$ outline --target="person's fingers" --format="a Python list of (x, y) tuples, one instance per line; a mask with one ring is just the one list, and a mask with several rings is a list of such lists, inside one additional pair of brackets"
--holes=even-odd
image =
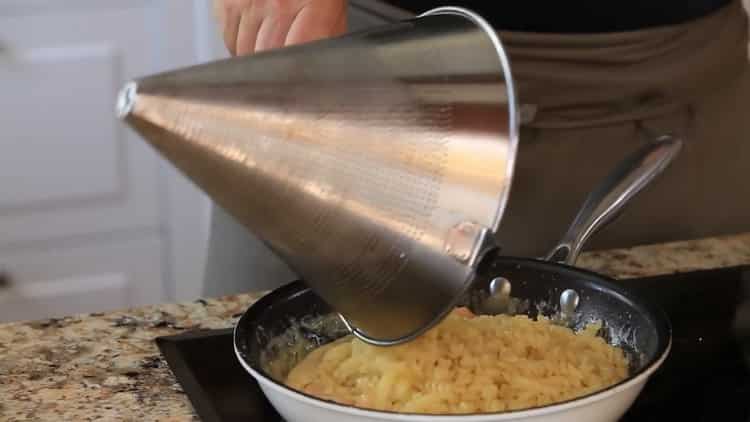
[(308, 42), (341, 34), (346, 31), (346, 0), (288, 0), (284, 2), (263, 0), (215, 0), (215, 11), (218, 21), (222, 24), (224, 41), (231, 55), (243, 55), (293, 44)]
[(236, 42), (236, 55), (244, 55), (254, 53), (258, 35), (258, 32), (264, 19), (264, 18), (257, 5), (258, 4), (254, 4), (243, 11), (239, 24), (239, 33)]
[(259, 28), (255, 45), (255, 51), (258, 52), (271, 49), (283, 47), (285, 44), (286, 38), (293, 21), (294, 15), (285, 10), (276, 10), (267, 14)]
[(346, 11), (345, 2), (340, 0), (316, 0), (302, 7), (297, 14), (290, 28), (285, 41), (286, 45), (296, 44), (314, 41), (324, 38), (340, 35), (346, 31)]
[(342, 35), (347, 32), (348, 26), (348, 16), (346, 12), (346, 8), (344, 7), (333, 27), (333, 32), (330, 36), (337, 36)]
[(232, 8), (224, 7), (221, 15), (223, 23), (223, 38), (226, 47), (232, 55), (236, 55), (236, 49), (239, 27), (241, 16), (241, 12)]

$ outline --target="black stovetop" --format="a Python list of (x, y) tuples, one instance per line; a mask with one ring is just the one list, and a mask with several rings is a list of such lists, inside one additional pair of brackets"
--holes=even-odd
[[(659, 303), (669, 314), (674, 330), (673, 348), (668, 359), (647, 385), (623, 421), (750, 421), (750, 267), (730, 268), (622, 281), (624, 285)], [(207, 422), (276, 422), (282, 420), (267, 401), (250, 375), (245, 372), (234, 356), (231, 330), (209, 330), (159, 338), (157, 344), (201, 419)]]

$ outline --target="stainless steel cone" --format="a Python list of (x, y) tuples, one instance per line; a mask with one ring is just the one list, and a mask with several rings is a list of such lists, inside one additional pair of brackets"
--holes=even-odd
[(440, 320), (469, 286), (479, 258), (491, 241), (500, 221), (510, 189), (518, 135), (515, 95), (507, 60), (497, 36), (479, 16), (459, 8), (440, 8), (408, 21), (334, 39), (196, 66), (136, 80), (122, 89), (117, 113), (174, 165), (285, 260), (326, 301), (342, 314), (355, 335), (371, 343), (386, 345), (410, 340)]

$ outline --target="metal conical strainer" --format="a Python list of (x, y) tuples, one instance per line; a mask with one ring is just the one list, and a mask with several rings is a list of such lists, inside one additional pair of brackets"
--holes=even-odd
[(481, 254), (491, 245), (509, 195), (518, 139), (517, 106), (508, 61), (496, 34), (484, 20), (467, 10), (452, 7), (435, 9), (415, 19), (337, 38), (173, 71), (136, 80), (122, 89), (117, 113), (198, 186), (281, 256), (321, 297), (341, 313), (356, 335), (370, 343), (385, 345), (407, 341), (441, 320), (469, 285)]

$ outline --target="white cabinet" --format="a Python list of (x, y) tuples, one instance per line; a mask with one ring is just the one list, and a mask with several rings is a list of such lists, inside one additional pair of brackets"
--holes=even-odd
[(124, 308), (135, 304), (148, 303), (162, 295), (162, 248), (160, 236), (156, 233), (149, 236), (137, 235), (130, 238), (123, 236), (108, 241), (94, 242), (69, 243), (62, 247), (23, 249), (5, 253), (3, 259), (6, 263), (6, 286), (0, 290), (0, 321), (43, 318)]
[(191, 287), (201, 278), (207, 210), (206, 199), (154, 151), (115, 118), (114, 109), (116, 94), (122, 84), (131, 78), (196, 62), (198, 7), (185, 0), (0, 0), (0, 271), (7, 274), (10, 284), (0, 287), (0, 321), (35, 318), (155, 303), (186, 296), (178, 293), (179, 275)]

